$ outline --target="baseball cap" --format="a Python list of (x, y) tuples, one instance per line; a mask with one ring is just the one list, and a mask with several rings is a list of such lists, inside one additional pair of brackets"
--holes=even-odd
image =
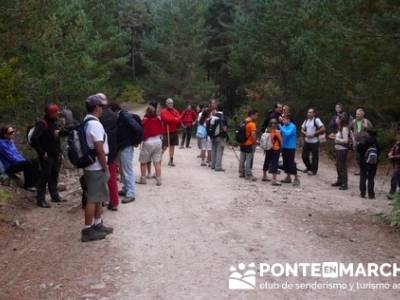
[(53, 103), (51, 103), (47, 105), (45, 109), (45, 113), (48, 114), (54, 114), (59, 112), (59, 108), (57, 104)]
[(86, 103), (91, 106), (102, 106), (107, 105), (107, 101), (106, 99), (102, 97), (97, 94), (98, 95), (93, 95), (89, 96), (86, 100)]

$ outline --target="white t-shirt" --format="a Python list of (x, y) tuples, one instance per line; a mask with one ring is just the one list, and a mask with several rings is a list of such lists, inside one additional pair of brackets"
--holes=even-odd
[[(323, 125), (322, 121), (318, 118), (314, 118), (312, 119), (307, 119), (307, 120), (303, 122), (302, 127), (306, 131), (306, 135), (314, 135)], [(314, 137), (310, 138), (309, 137), (305, 137), (305, 142), (310, 143), (318, 143), (319, 141), (318, 137)], [(314, 121), (315, 119), (315, 123)]]
[[(103, 148), (106, 155), (109, 153), (108, 139), (103, 126), (100, 122), (99, 119), (92, 115), (87, 115), (84, 120), (88, 118), (92, 118), (96, 119), (94, 120), (89, 121), (86, 125), (86, 138), (88, 145), (90, 149), (94, 149), (94, 143), (99, 141), (103, 142), (104, 140)], [(103, 169), (99, 162), (97, 156), (96, 158), (96, 162), (89, 166), (85, 168), (85, 170), (94, 171), (102, 170)]]

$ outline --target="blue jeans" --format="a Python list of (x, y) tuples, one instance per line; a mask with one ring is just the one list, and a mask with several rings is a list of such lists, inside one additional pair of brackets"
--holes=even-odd
[(135, 176), (133, 167), (134, 149), (132, 146), (129, 146), (120, 151), (119, 154), (120, 168), (122, 183), (123, 184), (122, 191), (127, 194), (126, 195), (127, 198), (135, 197), (136, 193), (135, 188)]

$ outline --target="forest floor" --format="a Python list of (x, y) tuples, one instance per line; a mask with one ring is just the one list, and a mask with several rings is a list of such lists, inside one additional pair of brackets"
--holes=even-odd
[[(227, 147), (224, 158), (225, 173), (216, 173), (205, 167), (201, 167), (197, 155), (196, 141), (192, 141), (192, 149), (178, 150), (175, 159), (177, 166), (169, 169), (163, 162), (163, 186), (157, 187), (153, 181), (137, 187), (137, 200), (133, 203), (120, 206), (118, 212), (105, 212), (104, 221), (116, 231), (105, 240), (91, 243), (80, 243), (80, 232), (83, 220), (78, 189), (76, 171), (71, 171), (62, 177), (69, 187), (63, 194), (69, 202), (47, 209), (36, 208), (31, 196), (20, 197), (14, 226), (2, 223), (0, 229), (0, 299), (22, 300), (27, 299), (398, 299), (399, 291), (394, 289), (368, 290), (337, 290), (323, 289), (285, 290), (281, 288), (259, 289), (246, 291), (228, 290), (229, 268), (240, 263), (292, 263), (297, 262), (394, 263), (400, 260), (400, 233), (373, 216), (380, 213), (389, 213), (391, 208), (385, 197), (388, 182), (377, 184), (377, 200), (359, 199), (357, 177), (350, 176), (350, 189), (343, 192), (329, 186), (335, 180), (335, 170), (332, 162), (323, 156), (318, 176), (311, 177), (301, 174), (301, 187), (284, 186), (276, 188), (261, 181), (251, 183), (238, 178), (236, 155)], [(293, 283), (333, 282), (350, 283), (399, 283), (399, 278), (343, 278), (335, 279), (280, 277), (267, 276), (256, 281), (282, 284), (286, 281)], [(256, 156), (255, 166), (262, 166), (263, 154), (259, 151)], [(254, 174), (261, 178), (261, 168), (257, 167)], [(139, 170), (136, 150), (135, 169)]]

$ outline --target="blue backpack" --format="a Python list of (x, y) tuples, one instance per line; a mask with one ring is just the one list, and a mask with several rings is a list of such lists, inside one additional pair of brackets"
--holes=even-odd
[(96, 153), (94, 149), (90, 149), (87, 142), (86, 137), (86, 131), (88, 121), (97, 120), (94, 118), (89, 117), (79, 125), (72, 130), (70, 132), (68, 136), (67, 141), (68, 156), (70, 161), (75, 167), (80, 168), (85, 168), (93, 164), (96, 160)]
[(207, 133), (207, 128), (203, 125), (198, 125), (196, 133), (196, 137), (199, 139), (203, 139), (207, 138), (208, 134)]

